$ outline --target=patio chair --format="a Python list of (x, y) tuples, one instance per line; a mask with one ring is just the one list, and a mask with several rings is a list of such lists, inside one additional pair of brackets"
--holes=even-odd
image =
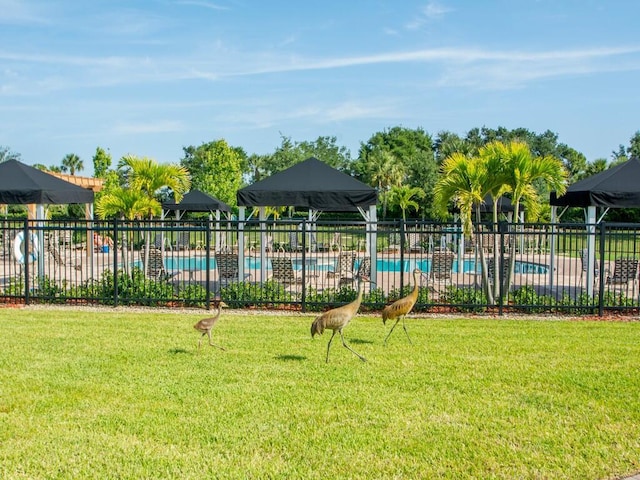
[(188, 250), (190, 247), (190, 231), (182, 231), (178, 233), (176, 241), (172, 247), (177, 250)]
[(181, 272), (177, 271), (172, 271), (167, 269), (165, 264), (164, 257), (162, 250), (153, 247), (149, 249), (148, 262), (146, 271), (147, 277), (148, 277), (154, 280), (169, 280), (176, 276)]
[(425, 251), (422, 244), (422, 234), (419, 232), (411, 232), (407, 234), (407, 251), (412, 252), (418, 252), (420, 253)]
[(628, 287), (630, 282), (633, 290), (635, 287), (635, 283), (637, 278), (638, 266), (638, 260), (627, 258), (625, 259), (615, 259), (614, 264), (614, 269), (613, 274), (607, 274), (606, 280), (606, 284), (614, 286)]
[(301, 252), (303, 248), (298, 239), (298, 232), (296, 231), (290, 231), (289, 234), (289, 247), (290, 251), (295, 252)]
[(370, 278), (371, 274), (371, 257), (365, 255), (359, 262), (357, 271), (356, 278), (361, 277), (365, 277)]
[[(506, 278), (507, 278), (510, 266), (510, 257), (506, 256), (501, 259), (501, 261), (499, 257), (499, 262), (502, 261), (501, 281), (504, 282), (501, 284), (505, 285)], [(489, 284), (492, 285), (494, 284), (496, 275), (495, 276), (496, 271), (494, 258), (490, 257), (487, 262), (488, 276)]]
[(349, 284), (353, 284), (356, 279), (356, 275), (354, 275), (355, 257), (355, 252), (342, 252), (338, 255), (337, 264), (334, 270), (327, 273), (327, 277), (332, 278), (338, 278), (338, 287)]
[[(582, 284), (583, 279), (587, 271), (588, 255), (588, 249), (582, 249), (579, 253), (581, 264), (580, 283)], [(600, 267), (599, 266), (599, 262), (596, 260), (594, 264), (594, 285), (598, 279)]]
[[(230, 283), (240, 281), (239, 274), (239, 268), (238, 263), (239, 259), (237, 253), (228, 253), (219, 252), (215, 253), (216, 267), (218, 271), (219, 279), (221, 285), (227, 285)], [(245, 273), (243, 281), (251, 279), (251, 274)]]
[(290, 257), (271, 257), (272, 273), (272, 277), (275, 281), (284, 285), (291, 285), (300, 284), (303, 280), (297, 276), (294, 270), (292, 261)]
[(438, 250), (433, 252), (429, 274), (429, 278), (431, 282), (430, 286), (434, 291), (439, 292), (440, 290), (440, 286), (451, 280), (452, 276), (453, 263), (455, 257), (454, 252)]
[[(58, 246), (54, 244), (48, 244), (47, 248), (55, 263), (59, 267), (66, 267), (67, 263), (63, 256), (63, 255)], [(77, 271), (82, 271), (82, 264), (72, 264), (71, 266)]]

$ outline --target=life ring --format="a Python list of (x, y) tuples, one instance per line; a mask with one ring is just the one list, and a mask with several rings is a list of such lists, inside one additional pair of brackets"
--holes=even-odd
[[(20, 231), (15, 237), (13, 243), (13, 254), (16, 261), (22, 264), (26, 263), (25, 262), (25, 251), (24, 232)], [(39, 243), (38, 238), (32, 231), (29, 235), (30, 246), (29, 249), (29, 256), (28, 261), (33, 262), (37, 259), (39, 251)]]

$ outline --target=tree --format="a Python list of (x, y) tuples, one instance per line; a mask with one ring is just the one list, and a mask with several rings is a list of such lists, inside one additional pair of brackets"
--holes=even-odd
[(9, 147), (5, 146), (0, 146), (0, 162), (3, 162), (9, 160), (16, 160), (20, 161), (21, 157), (20, 153), (15, 152), (11, 151)]
[(358, 158), (353, 164), (353, 172), (358, 179), (372, 186), (378, 185), (383, 202), (383, 218), (386, 217), (388, 204), (386, 196), (393, 185), (407, 185), (420, 188), (425, 192), (424, 201), (420, 202), (418, 213), (431, 213), (432, 207), (432, 191), (438, 176), (438, 169), (433, 149), (433, 140), (423, 129), (409, 129), (401, 127), (394, 127), (390, 129), (376, 133), (365, 143), (361, 144)]
[(219, 140), (204, 144), (197, 147), (192, 146), (183, 148), (185, 156), (179, 163), (190, 172), (192, 188), (205, 192), (232, 206), (236, 205), (236, 192), (242, 185), (243, 166), (246, 162), (246, 156), (242, 150), (230, 147), (225, 140)]
[[(538, 193), (534, 187), (534, 182), (541, 182), (561, 196), (566, 190), (567, 186), (566, 182), (568, 174), (560, 159), (554, 157), (550, 155), (542, 156), (534, 156), (527, 144), (523, 142), (514, 141), (507, 144), (498, 144), (495, 149), (503, 155), (505, 163), (506, 182), (510, 189), (514, 208), (514, 222), (518, 224), (519, 220), (520, 203), (524, 203), (530, 216), (535, 220), (538, 214), (541, 203)], [(512, 274), (515, 264), (515, 255), (511, 254), (507, 283), (507, 293), (510, 286)], [(515, 252), (515, 245), (512, 244), (511, 252)]]
[(636, 131), (630, 140), (630, 145), (627, 150), (630, 157), (635, 157), (640, 159), (640, 131)]
[(83, 162), (78, 155), (71, 153), (65, 156), (62, 161), (62, 171), (66, 172), (68, 171), (71, 175), (75, 175), (76, 171), (82, 171), (84, 168)]
[(106, 151), (100, 147), (97, 147), (93, 159), (94, 173), (94, 177), (99, 178), (105, 178), (108, 170), (111, 166), (112, 162), (112, 158), (110, 154)]
[(124, 171), (128, 187), (135, 190), (140, 190), (149, 198), (156, 201), (159, 205), (159, 194), (162, 189), (167, 188), (171, 190), (176, 202), (179, 202), (184, 194), (188, 191), (190, 186), (189, 173), (185, 168), (177, 165), (172, 165), (158, 164), (155, 160), (145, 157), (141, 158), (130, 155), (121, 158), (118, 168)]
[(389, 196), (390, 203), (397, 205), (402, 212), (403, 221), (406, 221), (406, 212), (410, 209), (418, 210), (420, 206), (416, 199), (420, 199), (424, 197), (425, 193), (420, 187), (412, 187), (408, 185), (402, 185), (400, 186), (393, 186), (390, 191)]
[(377, 185), (378, 191), (382, 198), (383, 203), (382, 218), (386, 220), (387, 207), (389, 199), (389, 192), (391, 187), (400, 185), (404, 176), (404, 170), (402, 165), (394, 155), (386, 149), (377, 149), (370, 156), (370, 161), (368, 165), (370, 177), (372, 182)]

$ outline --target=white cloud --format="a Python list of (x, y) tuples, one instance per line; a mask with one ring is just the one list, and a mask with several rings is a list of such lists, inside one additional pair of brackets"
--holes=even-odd
[(438, 2), (432, 1), (425, 6), (419, 12), (411, 21), (407, 23), (406, 28), (410, 30), (419, 29), (429, 22), (432, 21), (441, 19), (445, 15), (453, 10)]

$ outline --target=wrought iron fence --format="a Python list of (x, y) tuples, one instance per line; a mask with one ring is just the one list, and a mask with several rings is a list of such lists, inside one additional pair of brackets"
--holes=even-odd
[(420, 222), (309, 221), (304, 219), (275, 221), (107, 221), (3, 221), (0, 255), (0, 298), (3, 302), (187, 306), (208, 308), (212, 300), (219, 297), (232, 306), (322, 310), (354, 299), (359, 275), (370, 278), (362, 308), (379, 309), (413, 289), (413, 269), (421, 271), (417, 311), (497, 312), (597, 314), (614, 311), (637, 313), (640, 306), (638, 274), (640, 224), (500, 224), (495, 232), (490, 225), (475, 225), (472, 237), (464, 237), (459, 224)]

